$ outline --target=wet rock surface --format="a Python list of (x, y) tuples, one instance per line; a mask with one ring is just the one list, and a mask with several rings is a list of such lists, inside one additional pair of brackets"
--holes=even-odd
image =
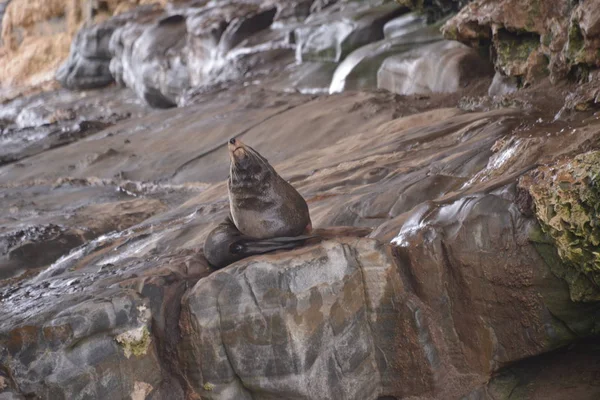
[[(130, 88), (149, 105), (156, 108), (166, 108), (187, 104), (190, 92), (226, 82), (244, 80), (249, 84), (275, 75), (280, 77), (285, 90), (307, 93), (339, 92), (345, 90), (377, 88), (377, 71), (386, 57), (416, 49), (424, 44), (440, 40), (440, 20), (432, 24), (422, 15), (406, 13), (408, 9), (390, 1), (373, 0), (368, 2), (354, 2), (344, 1), (310, 7), (307, 12), (295, 11), (301, 3), (287, 2), (268, 3), (233, 1), (217, 6), (211, 3), (186, 2), (164, 8), (146, 6), (118, 15), (98, 24), (83, 27), (74, 40), (69, 57), (56, 76), (64, 87), (75, 89), (106, 86), (114, 81)], [(423, 73), (424, 84), (434, 87), (439, 84)], [(473, 51), (471, 59), (482, 66), (486, 61)], [(455, 85), (448, 85), (445, 90), (457, 91)], [(441, 57), (432, 49), (430, 57)]]
[(493, 69), (492, 65), (483, 59), (473, 50), (457, 42), (449, 41), (441, 41), (434, 44), (422, 46), (417, 50), (400, 55), (391, 56), (385, 59), (380, 68), (377, 75), (377, 87), (399, 94), (424, 94), (440, 92), (454, 92), (479, 79), (491, 76)]
[[(461, 1), (412, 2), (404, 5), (434, 7), (434, 13), (398, 15), (401, 6), (387, 2), (281, 2), (182, 3), (134, 9), (82, 28), (61, 74), (77, 88), (112, 77), (118, 84), (92, 91), (70, 92), (63, 89), (17, 97), (0, 104), (0, 398), (221, 399), (496, 399), (597, 398), (599, 316), (597, 252), (597, 163), (600, 135), (595, 73), (587, 75), (584, 85), (551, 86), (537, 78), (544, 47), (530, 47), (548, 26), (534, 21), (529, 34), (511, 35), (520, 23), (517, 15), (485, 38), (479, 36), (496, 20), (472, 19), (484, 6), (498, 19), (497, 7), (516, 2), (474, 2), (445, 26), (470, 20), (457, 28), (463, 42), (501, 47), (510, 41), (520, 45), (507, 50), (494, 80), (485, 58), (460, 43), (443, 41), (439, 31), (449, 11), (465, 4)], [(230, 170), (225, 143), (235, 136), (259, 151), (307, 200), (313, 227), (321, 236), (298, 249), (245, 258), (217, 272), (211, 269), (202, 251), (206, 237), (229, 213), (226, 179)], [(593, 10), (580, 2), (576, 16), (587, 46), (597, 32)], [(296, 55), (308, 56), (314, 46), (328, 56), (296, 64)], [(392, 91), (352, 91), (377, 88), (379, 72), (381, 84)], [(548, 65), (554, 75), (562, 71), (559, 60)], [(526, 62), (518, 58), (524, 48), (529, 50)], [(533, 87), (518, 90), (527, 80)]]
[[(468, 113), (457, 108), (431, 109), (433, 97), (397, 97), (383, 93), (346, 93), (325, 97), (286, 93), (253, 86), (235, 86), (223, 91), (195, 95), (193, 105), (167, 110), (151, 110), (133, 101), (133, 94), (112, 88), (83, 97), (82, 104), (112, 93), (116, 104), (131, 106), (128, 117), (86, 137), (0, 167), (2, 191), (2, 260), (1, 315), (2, 368), (11, 379), (5, 393), (52, 398), (78, 398), (84, 392), (95, 398), (183, 398), (196, 395), (215, 399), (260, 398), (328, 398), (342, 392), (346, 398), (460, 398), (499, 388), (483, 385), (496, 373), (522, 383), (535, 367), (509, 367), (598, 334), (598, 302), (575, 299), (567, 284), (569, 267), (561, 258), (551, 237), (540, 241), (536, 205), (516, 187), (517, 179), (537, 164), (574, 156), (596, 141), (600, 130), (594, 115), (585, 120), (548, 122), (561, 104), (543, 114), (508, 108)], [(233, 132), (259, 151), (307, 198), (314, 227), (343, 225), (374, 228), (368, 239), (343, 235), (292, 251), (245, 259), (213, 273), (201, 251), (206, 236), (228, 213), (225, 181), (229, 168), (224, 144)], [(49, 95), (44, 106), (51, 109), (65, 99)], [(439, 94), (438, 104), (456, 102), (456, 96)]]

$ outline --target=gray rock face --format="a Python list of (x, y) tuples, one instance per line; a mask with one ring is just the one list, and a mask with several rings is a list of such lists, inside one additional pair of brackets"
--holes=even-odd
[(393, 2), (378, 5), (376, 1), (365, 4), (357, 3), (351, 3), (338, 7), (333, 6), (325, 12), (313, 15), (306, 20), (305, 24), (295, 30), (295, 34), (297, 43), (296, 54), (297, 61), (314, 61), (339, 62), (355, 49), (366, 44), (383, 38), (383, 27), (386, 22), (406, 11)]
[(179, 95), (189, 87), (189, 72), (186, 65), (186, 59), (183, 49), (186, 43), (187, 34), (186, 27), (186, 18), (181, 15), (171, 15), (148, 25), (128, 24), (116, 30), (110, 41), (110, 49), (114, 56), (110, 64), (110, 71), (118, 83), (123, 84), (135, 90), (137, 94), (151, 106), (159, 108), (165, 108), (175, 106)]
[[(302, 399), (376, 399), (380, 396), (440, 398), (458, 398), (468, 387), (508, 363), (545, 353), (580, 336), (587, 336), (597, 331), (600, 308), (571, 303), (564, 284), (553, 275), (526, 236), (537, 224), (521, 214), (505, 193), (464, 199), (438, 208), (424, 205), (414, 212), (391, 242), (396, 247), (382, 246), (379, 241), (365, 239), (339, 240), (282, 254), (243, 260), (200, 281), (183, 299), (181, 356), (186, 366), (184, 373), (197, 395), (211, 399), (279, 398)], [(449, 380), (462, 383), (448, 391), (444, 384)]]
[[(282, 257), (267, 257), (234, 265), (200, 282), (183, 300), (184, 341), (180, 352), (187, 362), (186, 374), (197, 393), (209, 399), (267, 399), (274, 398), (303, 399), (374, 399), (388, 390), (394, 374), (401, 372), (386, 360), (385, 351), (401, 338), (383, 334), (395, 331), (400, 335), (407, 328), (412, 336), (420, 334), (417, 327), (403, 327), (401, 315), (414, 321), (410, 314), (421, 307), (420, 302), (408, 294), (396, 271), (396, 267), (388, 252), (374, 240), (354, 239), (340, 242), (325, 242), (320, 246), (291, 252)], [(415, 348), (413, 364), (428, 371), (430, 367), (425, 354)], [(422, 327), (420, 333), (429, 336), (426, 326)]]
[(385, 24), (383, 28), (384, 32), (384, 37), (387, 39), (398, 37), (419, 29), (426, 25), (426, 19), (424, 16), (414, 13), (409, 13), (393, 19), (389, 21)]
[[(441, 36), (438, 25), (426, 25), (421, 22), (412, 23), (407, 18), (401, 26), (405, 25), (405, 29), (397, 28), (389, 31), (390, 37), (363, 46), (353, 51), (338, 65), (331, 81), (329, 93), (337, 93), (346, 90), (356, 90), (377, 87), (377, 72), (386, 58), (393, 55), (402, 54), (409, 51), (441, 40)], [(391, 31), (396, 30), (392, 35)]]
[(110, 65), (113, 54), (109, 47), (112, 36), (116, 29), (132, 20), (140, 20), (156, 14), (158, 10), (152, 6), (138, 7), (132, 11), (119, 15), (97, 25), (85, 26), (78, 32), (72, 43), (69, 58), (57, 71), (56, 77), (63, 87), (71, 89), (89, 89), (107, 86), (115, 80), (110, 69)]
[[(191, 85), (196, 86), (203, 85), (236, 76), (235, 65), (227, 55), (243, 41), (250, 39), (253, 35), (270, 27), (277, 11), (273, 6), (248, 3), (230, 3), (221, 6), (204, 9), (192, 14), (188, 17), (187, 26), (188, 33), (187, 48)], [(224, 75), (221, 79), (218, 75)]]
[(56, 78), (64, 87), (72, 89), (91, 89), (106, 86), (114, 81), (113, 77), (110, 72), (109, 67), (111, 56), (108, 50), (108, 44), (111, 36), (115, 28), (112, 24), (106, 24), (80, 30), (73, 41), (69, 58), (57, 72)]
[[(152, 267), (130, 260), (126, 269), (117, 268), (109, 261), (116, 262), (115, 255), (119, 254), (126, 259), (128, 253), (118, 250), (120, 235), (113, 234), (100, 237), (60, 260), (30, 282), (25, 288), (18, 284), (2, 289), (3, 305), (0, 333), (2, 369), (9, 372), (17, 393), (30, 397), (53, 399), (108, 399), (183, 399), (182, 385), (172, 376), (175, 370), (165, 355), (174, 351), (178, 335), (177, 328), (179, 301), (189, 281), (194, 282), (207, 272), (206, 264), (197, 259), (194, 252), (179, 251), (177, 256), (159, 260)], [(95, 253), (92, 263), (83, 262), (90, 254), (106, 247), (113, 249), (111, 256), (99, 259)]]
[[(114, 81), (131, 88), (152, 107), (165, 108), (176, 106), (190, 88), (211, 84), (227, 79), (236, 78), (245, 72), (240, 58), (248, 58), (273, 48), (247, 48), (247, 39), (271, 26), (277, 10), (274, 6), (262, 6), (251, 3), (232, 2), (224, 5), (189, 6), (176, 8), (168, 16), (156, 7), (142, 7), (110, 19), (106, 22), (90, 28), (82, 28), (74, 42), (69, 59), (58, 72), (57, 77), (66, 88), (83, 89), (104, 86)], [(244, 60), (247, 67), (252, 67), (260, 62), (256, 60)], [(284, 47), (291, 55), (291, 47), (285, 43)]]
[(499, 96), (512, 93), (518, 90), (518, 82), (517, 78), (513, 77), (506, 76), (500, 73), (501, 72), (496, 72), (493, 79), (488, 91), (488, 96)]
[(442, 42), (424, 46), (404, 54), (387, 57), (378, 71), (377, 80), (377, 87), (396, 93), (404, 95), (413, 94), (424, 94), (440, 92), (454, 92), (466, 86), (471, 82), (484, 77), (491, 77), (493, 70), (492, 64), (483, 59), (472, 49), (458, 42), (450, 41), (440, 41)]

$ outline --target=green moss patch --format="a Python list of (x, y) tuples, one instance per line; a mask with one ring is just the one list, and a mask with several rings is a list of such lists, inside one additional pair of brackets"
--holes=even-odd
[(568, 282), (572, 301), (600, 301), (600, 151), (593, 151), (578, 156), (573, 159), (563, 161), (554, 166), (541, 166), (528, 186), (529, 192), (534, 200), (535, 212), (544, 233), (551, 238), (564, 265), (562, 273), (553, 268), (554, 272)]
[(131, 330), (118, 335), (115, 339), (121, 346), (124, 350), (124, 355), (128, 358), (132, 355), (138, 357), (146, 354), (151, 343), (151, 336), (147, 328), (145, 325)]

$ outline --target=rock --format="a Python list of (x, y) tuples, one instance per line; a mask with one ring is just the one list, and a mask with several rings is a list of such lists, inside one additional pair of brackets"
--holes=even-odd
[(7, 122), (0, 137), (0, 165), (15, 162), (42, 152), (49, 149), (59, 147), (99, 132), (130, 116), (133, 112), (141, 114), (145, 113), (143, 105), (135, 103), (135, 97), (126, 91), (99, 91), (82, 94), (63, 90), (19, 99), (4, 105), (3, 116)]
[(80, 207), (74, 212), (70, 212), (72, 207), (66, 203), (64, 207), (65, 219), (53, 220), (61, 224), (54, 223), (31, 225), (26, 228), (12, 227), (8, 224), (4, 224), (3, 231), (0, 235), (0, 279), (5, 279), (27, 270), (33, 270), (41, 267), (48, 266), (78, 246), (101, 235), (117, 230), (124, 230), (148, 218), (152, 215), (163, 210), (163, 205), (160, 201), (136, 199), (125, 201), (90, 205), (86, 207)]
[[(494, 371), (509, 363), (528, 357), (538, 355), (568, 343), (575, 337), (595, 334), (597, 327), (593, 319), (599, 309), (597, 304), (589, 307), (572, 302), (562, 280), (554, 275), (546, 258), (538, 253), (538, 246), (529, 239), (538, 228), (537, 221), (522, 215), (511, 201), (498, 195), (484, 195), (460, 200), (433, 210), (430, 206), (423, 205), (406, 221), (392, 242), (406, 249), (402, 254), (403, 259), (410, 263), (415, 290), (423, 301), (435, 310), (437, 321), (445, 321), (442, 326), (450, 354), (454, 354), (453, 347), (458, 345), (462, 353), (453, 363), (466, 363), (472, 371)], [(452, 290), (443, 289), (444, 270), (454, 274)], [(478, 349), (477, 356), (469, 349)], [(512, 236), (513, 229), (521, 234)]]
[(218, 75), (231, 66), (227, 64), (226, 56), (229, 51), (246, 39), (270, 26), (275, 16), (276, 9), (268, 4), (261, 6), (250, 3), (231, 3), (227, 5), (208, 9), (189, 16), (187, 24), (189, 35), (187, 47), (191, 80), (193, 86), (203, 85), (218, 79)]
[(418, 30), (426, 25), (426, 18), (418, 14), (414, 13), (408, 13), (393, 19), (387, 22), (384, 26), (384, 35), (385, 39), (390, 39), (408, 34), (409, 33)]
[(156, 15), (161, 10), (153, 6), (145, 6), (109, 19), (99, 24), (88, 27), (84, 27), (78, 32), (73, 41), (69, 58), (60, 68), (57, 72), (56, 77), (64, 87), (71, 89), (91, 89), (105, 86), (115, 81), (109, 67), (113, 55), (109, 48), (111, 37), (117, 28), (126, 24), (131, 20), (146, 18), (150, 15)]
[(565, 103), (561, 110), (557, 113), (556, 117), (559, 118), (564, 116), (569, 113), (576, 111), (582, 112), (596, 109), (600, 103), (600, 71), (593, 71), (588, 75), (587, 80), (578, 85), (575, 90), (567, 95), (565, 99)]
[[(600, 301), (600, 255), (597, 251), (600, 241), (600, 232), (597, 227), (597, 206), (600, 202), (596, 181), (600, 175), (599, 164), (600, 152), (589, 152), (561, 162), (551, 167), (540, 167), (534, 176), (522, 180), (521, 185), (532, 195), (536, 215), (544, 231), (549, 237), (546, 241), (554, 242), (564, 266), (559, 262), (554, 264), (554, 272), (568, 282), (572, 301)], [(543, 240), (543, 234), (541, 236), (538, 240)]]
[(300, 22), (310, 15), (313, 4), (316, 6), (319, 1), (309, 0), (290, 0), (286, 1), (277, 1), (276, 3), (278, 7), (277, 13), (274, 19), (276, 21), (283, 21)]
[[(48, 398), (62, 396), (70, 398), (83, 398), (83, 393), (90, 392), (100, 397), (121, 398), (134, 391), (134, 382), (145, 382), (154, 387), (159, 386), (161, 379), (161, 372), (156, 362), (156, 354), (155, 345), (132, 357), (127, 357), (122, 343), (117, 342), (118, 333), (138, 329), (145, 329), (151, 318), (147, 302), (142, 301), (133, 293), (118, 294), (113, 291), (113, 298), (105, 300), (85, 301), (65, 308), (46, 321), (41, 320), (38, 326), (31, 324), (27, 326), (15, 327), (5, 333), (5, 356), (12, 358), (7, 366), (18, 380), (21, 393)], [(114, 373), (120, 369), (127, 372), (128, 380), (123, 381), (123, 375)], [(92, 374), (102, 378), (98, 380), (91, 378)], [(44, 376), (43, 380), (38, 380), (39, 375)]]
[[(15, 281), (11, 286), (0, 289), (3, 304), (10, 305), (1, 311), (0, 339), (2, 367), (16, 383), (17, 393), (28, 397), (81, 399), (90, 396), (101, 398), (157, 398), (184, 399), (184, 389), (175, 377), (178, 369), (176, 362), (168, 358), (176, 349), (178, 334), (179, 302), (184, 289), (209, 271), (204, 262), (197, 259), (194, 252), (184, 250), (156, 257), (152, 265), (141, 263), (127, 255), (141, 250), (140, 241), (144, 242), (144, 235), (128, 242), (113, 234), (89, 243), (66, 259), (52, 266), (48, 272), (27, 281)], [(116, 260), (120, 257), (130, 260), (116, 268), (109, 260)], [(60, 263), (67, 264), (70, 268), (62, 268)], [(94, 258), (94, 262), (88, 263), (86, 259)]]
[(194, 5), (175, 7), (170, 15), (158, 18), (158, 11), (151, 9), (146, 13), (141, 13), (138, 7), (136, 15), (127, 17), (128, 23), (120, 23), (125, 14), (114, 17), (107, 22), (118, 26), (111, 35), (109, 47), (111, 58), (109, 62), (110, 73), (118, 83), (131, 88), (152, 107), (167, 108), (182, 104), (187, 92), (193, 87), (199, 87), (242, 76), (246, 70), (262, 63), (261, 57), (265, 54), (264, 43), (259, 43), (253, 48), (237, 48), (248, 44), (248, 39), (270, 26), (277, 10), (272, 6), (264, 6), (243, 2), (232, 2), (218, 7), (209, 5), (201, 6)]
[(582, 2), (579, 6), (576, 14), (579, 22), (579, 25), (585, 37), (589, 38), (594, 37), (598, 37), (600, 34), (600, 13), (598, 9), (593, 2)]
[(493, 68), (491, 64), (484, 60), (472, 49), (458, 42), (450, 41), (443, 41), (434, 44), (423, 46), (418, 49), (399, 55), (392, 56), (385, 59), (378, 72), (377, 79), (377, 87), (386, 90), (403, 95), (414, 94), (425, 94), (439, 92), (454, 92), (465, 87), (471, 82), (491, 75)]
[[(200, 282), (183, 299), (182, 324), (183, 341), (180, 353), (187, 367), (185, 372), (196, 394), (211, 399), (277, 398), (346, 399), (374, 399), (384, 392), (393, 391), (396, 376), (410, 369), (422, 373), (418, 383), (405, 382), (405, 390), (415, 389), (428, 390), (431, 373), (430, 361), (414, 339), (421, 334), (429, 340), (428, 318), (419, 311), (423, 305), (407, 289), (397, 273), (391, 255), (374, 240), (327, 242), (320, 246), (289, 252), (282, 256), (270, 256), (235, 264)], [(398, 346), (413, 357), (401, 357), (392, 362), (385, 353)], [(404, 317), (413, 322), (403, 324)]]
[(333, 62), (339, 62), (354, 50), (368, 43), (383, 39), (383, 26), (390, 20), (406, 11), (393, 3), (387, 3), (377, 6), (373, 4), (347, 3), (341, 9), (332, 6), (328, 12), (314, 14), (306, 20), (304, 24), (295, 30), (296, 41), (297, 45), (296, 52), (296, 57), (299, 62), (308, 61)]
[(525, 398), (529, 400), (541, 400), (549, 398), (565, 399), (572, 398), (592, 400), (600, 396), (600, 388), (594, 384), (594, 378), (600, 371), (598, 364), (599, 353), (597, 341), (584, 341), (569, 350), (541, 356), (515, 364), (495, 376), (484, 386), (475, 390), (464, 397), (463, 400), (484, 400), (518, 398)]
[(344, 90), (355, 90), (373, 88), (377, 88), (377, 72), (381, 66), (383, 60), (390, 56), (404, 53), (422, 46), (441, 40), (441, 35), (439, 32), (439, 24), (435, 25), (422, 26), (417, 29), (410, 29), (404, 34), (398, 32), (396, 36), (369, 44), (357, 49), (347, 56), (338, 66), (333, 76), (329, 90), (330, 94), (340, 92)]
[(518, 90), (518, 83), (517, 78), (504, 75), (500, 72), (496, 72), (493, 79), (488, 91), (488, 96), (500, 96), (512, 93)]
[(564, 78), (569, 71), (580, 66), (599, 66), (598, 50), (600, 47), (598, 17), (593, 10), (592, 2), (575, 3), (565, 0), (552, 3), (542, 3), (525, 0), (476, 0), (466, 6), (444, 26), (443, 31), (446, 38), (458, 40), (476, 47), (492, 46), (497, 55), (496, 65), (505, 75), (522, 77), (526, 84), (532, 82), (536, 76), (549, 75), (553, 81)]
[(190, 79), (183, 50), (187, 40), (186, 19), (183, 15), (172, 15), (156, 22), (147, 27), (142, 27), (131, 24), (117, 30), (111, 40), (111, 49), (115, 56), (110, 65), (110, 69), (117, 81), (131, 88), (152, 107), (163, 108), (171, 107), (177, 104), (178, 96), (188, 88)]
[[(584, 149), (594, 149), (600, 136), (597, 115), (575, 115), (570, 121), (553, 121), (555, 90), (519, 92), (490, 111), (466, 112), (455, 107), (459, 95), (397, 96), (386, 91), (349, 92), (331, 96), (312, 96), (268, 90), (270, 84), (288, 76), (290, 69), (327, 78), (323, 63), (272, 69), (271, 75), (221, 86), (219, 90), (197, 94), (188, 107), (154, 111), (116, 87), (81, 93), (57, 90), (1, 106), (3, 152), (12, 138), (30, 138), (39, 152), (14, 151), (22, 159), (0, 167), (0, 235), (7, 233), (2, 252), (29, 246), (15, 252), (15, 260), (42, 265), (0, 282), (0, 382), (2, 397), (33, 398), (147, 398), (180, 400), (192, 398), (279, 398), (448, 399), (512, 393), (551, 398), (555, 391), (576, 398), (595, 395), (593, 346), (578, 355), (573, 346), (599, 333), (599, 301), (572, 302), (567, 261), (561, 259), (552, 236), (543, 234), (528, 190), (516, 189), (516, 179), (535, 164), (572, 159)], [(343, 225), (373, 229), (369, 239), (339, 236), (294, 251), (249, 258), (218, 272), (210, 271), (200, 248), (211, 228), (227, 214), (227, 156), (223, 146), (235, 134), (254, 146), (307, 198), (315, 228)], [(50, 137), (83, 120), (116, 121), (81, 140), (46, 150), (46, 142), (34, 137), (44, 126)], [(362, 77), (372, 79), (386, 56), (383, 42), (407, 50), (414, 45), (398, 36), (381, 42)], [(257, 31), (232, 47), (227, 54), (275, 40), (283, 29)], [(67, 251), (60, 245), (61, 236), (75, 232), (85, 243)], [(27, 227), (36, 227), (23, 242), (8, 243)], [(518, 108), (511, 98), (535, 102), (538, 108)], [(157, 24), (154, 18), (138, 25), (140, 35)], [(33, 126), (19, 130), (14, 122), (23, 109), (21, 121)], [(541, 356), (573, 356), (537, 363)], [(56, 111), (57, 122), (46, 124)]]
[(328, 93), (333, 74), (336, 68), (336, 64), (332, 63), (304, 62), (285, 79), (281, 82), (274, 83), (274, 89), (282, 91), (297, 91), (301, 93), (312, 94), (324, 94)]
[[(250, 258), (236, 263), (200, 281), (183, 299), (181, 356), (186, 367), (185, 373), (195, 395), (211, 399), (276, 398), (320, 398), (375, 399), (383, 395), (403, 398), (419, 395), (429, 398), (458, 398), (494, 372), (516, 361), (541, 354), (598, 331), (599, 306), (588, 307), (572, 303), (562, 281), (553, 274), (526, 235), (537, 226), (535, 220), (524, 218), (511, 202), (496, 195), (483, 195), (437, 207), (424, 205), (415, 210), (391, 242), (398, 248), (391, 248), (371, 239), (336, 240), (285, 253)], [(454, 382), (450, 393), (447, 381)]]
[(429, 21), (435, 21), (441, 19), (445, 16), (455, 13), (472, 0), (436, 0), (432, 1), (416, 0), (396, 0), (396, 2), (403, 6), (407, 7), (420, 13), (426, 15)]

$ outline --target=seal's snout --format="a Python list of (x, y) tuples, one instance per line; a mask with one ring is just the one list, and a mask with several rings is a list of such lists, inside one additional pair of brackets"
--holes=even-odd
[(228, 147), (230, 156), (237, 166), (241, 163), (247, 158), (247, 154), (246, 149), (243, 143), (235, 138), (231, 138), (228, 142)]

